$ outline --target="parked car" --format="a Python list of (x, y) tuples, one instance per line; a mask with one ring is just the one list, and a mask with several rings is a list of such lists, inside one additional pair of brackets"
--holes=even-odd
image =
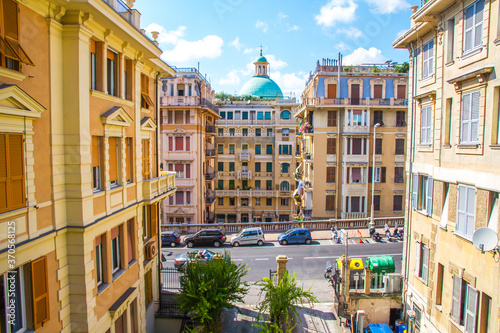
[(259, 227), (252, 228), (248, 228), (244, 229), (237, 234), (232, 237), (230, 243), (233, 246), (237, 247), (241, 245), (254, 245), (256, 244), (260, 246), (264, 245), (265, 240), (263, 230)]
[(184, 237), (184, 243), (187, 247), (191, 248), (196, 245), (211, 246), (218, 247), (222, 245), (226, 241), (226, 237), (224, 233), (219, 229), (206, 229), (200, 231), (193, 235), (189, 235)]
[(178, 233), (171, 231), (166, 231), (161, 233), (161, 241), (162, 247), (169, 246), (174, 247), (180, 244), (181, 240), (181, 239)]
[(310, 244), (312, 243), (312, 239), (311, 234), (309, 230), (304, 228), (293, 228), (278, 236), (278, 242), (282, 245), (284, 245), (296, 243), (301, 243)]
[(392, 333), (392, 331), (388, 325), (384, 324), (371, 324), (367, 326), (367, 328), (363, 331), (366, 333)]
[(197, 260), (201, 262), (205, 262), (211, 260), (216, 254), (217, 253), (207, 250), (202, 250), (198, 251), (192, 251), (180, 254), (175, 257), (174, 266), (177, 270), (181, 270), (186, 264), (194, 260)]

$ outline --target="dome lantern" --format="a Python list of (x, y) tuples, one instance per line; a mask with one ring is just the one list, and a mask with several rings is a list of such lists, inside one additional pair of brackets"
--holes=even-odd
[(240, 92), (240, 95), (245, 96), (252, 96), (267, 99), (271, 99), (282, 98), (283, 96), (282, 92), (280, 88), (269, 76), (269, 72), (268, 67), (269, 63), (266, 58), (262, 54), (262, 46), (260, 52), (260, 57), (254, 62), (255, 68), (255, 73), (253, 77), (243, 86)]

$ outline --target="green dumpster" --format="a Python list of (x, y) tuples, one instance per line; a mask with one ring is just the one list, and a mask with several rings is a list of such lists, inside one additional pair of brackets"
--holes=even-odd
[(394, 273), (395, 271), (395, 266), (393, 258), (390, 256), (375, 256), (373, 257), (368, 257), (366, 260), (366, 265), (370, 270), (373, 273), (380, 274), (385, 274)]

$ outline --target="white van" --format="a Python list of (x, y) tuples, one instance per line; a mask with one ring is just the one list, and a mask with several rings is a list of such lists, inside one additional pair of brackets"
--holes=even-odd
[(252, 228), (246, 228), (241, 231), (236, 235), (231, 238), (230, 245), (237, 247), (241, 245), (254, 245), (256, 244), (260, 246), (264, 245), (265, 241), (264, 235), (262, 229), (259, 227)]

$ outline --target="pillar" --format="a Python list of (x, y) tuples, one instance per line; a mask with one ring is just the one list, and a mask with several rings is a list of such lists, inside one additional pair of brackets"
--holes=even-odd
[(278, 279), (280, 282), (285, 273), (286, 269), (286, 265), (289, 259), (288, 258), (286, 255), (280, 255), (276, 257), (276, 261), (278, 265), (277, 273), (278, 275)]

